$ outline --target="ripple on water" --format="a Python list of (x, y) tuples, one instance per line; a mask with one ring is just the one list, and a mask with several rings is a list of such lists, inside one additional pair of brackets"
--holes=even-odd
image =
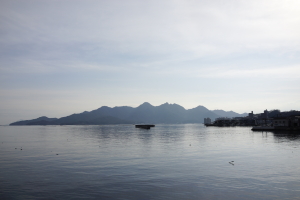
[(283, 134), (252, 132), (249, 127), (222, 128), (212, 127), (207, 128), (200, 124), (184, 124), (180, 125), (158, 125), (151, 130), (136, 129), (132, 126), (44, 126), (0, 127), (0, 199), (33, 199), (46, 197), (56, 199), (100, 198), (105, 199), (253, 199), (297, 199), (300, 195), (300, 162), (298, 158), (300, 138), (297, 134)]

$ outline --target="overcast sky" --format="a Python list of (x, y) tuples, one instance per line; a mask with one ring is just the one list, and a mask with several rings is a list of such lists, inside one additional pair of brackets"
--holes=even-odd
[(202, 105), (211, 110), (215, 109), (232, 110), (240, 113), (253, 111), (258, 114), (265, 109), (300, 110), (300, 0), (213, 0), (207, 1), (169, 0), (119, 0), (100, 1), (78, 0), (0, 0), (0, 124), (7, 124), (15, 121), (35, 118), (45, 115), (49, 117), (60, 117), (80, 112), (93, 110), (105, 105), (111, 107), (124, 105), (136, 107), (144, 102), (148, 102), (155, 106), (168, 102), (182, 105), (187, 109)]

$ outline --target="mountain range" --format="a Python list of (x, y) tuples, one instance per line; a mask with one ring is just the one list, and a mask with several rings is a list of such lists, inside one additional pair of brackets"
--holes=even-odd
[(164, 123), (168, 124), (179, 123), (203, 123), (204, 119), (208, 117), (213, 120), (218, 117), (239, 117), (246, 116), (248, 113), (239, 114), (235, 112), (231, 111), (215, 110), (209, 110), (203, 106), (198, 106), (194, 108), (190, 109), (186, 109), (178, 104), (173, 104), (165, 103), (159, 106), (154, 106), (146, 102), (135, 108), (126, 106), (116, 107), (110, 108), (112, 107), (103, 106), (95, 110), (89, 112), (87, 111), (77, 114), (73, 114), (65, 117), (59, 118), (49, 118), (45, 116), (30, 120), (25, 120), (12, 123), (9, 125), (87, 125), (122, 124), (151, 123), (151, 124)]

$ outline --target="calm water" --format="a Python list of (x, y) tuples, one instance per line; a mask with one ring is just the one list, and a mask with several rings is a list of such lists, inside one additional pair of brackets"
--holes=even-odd
[[(300, 135), (268, 132), (252, 132), (249, 127), (226, 128), (206, 127), (200, 124), (187, 124), (183, 125), (158, 125), (150, 130), (136, 129), (133, 125), (105, 126), (22, 126), (16, 127), (0, 126), (0, 199), (166, 199), (289, 199), (300, 199)], [(234, 161), (232, 166), (229, 161)]]

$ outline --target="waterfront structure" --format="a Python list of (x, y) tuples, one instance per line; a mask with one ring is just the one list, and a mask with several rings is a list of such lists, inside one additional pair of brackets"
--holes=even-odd
[(300, 116), (290, 116), (288, 117), (277, 117), (273, 118), (273, 125), (275, 128), (276, 129), (282, 129), (293, 130), (295, 129), (300, 130)]
[(300, 116), (290, 116), (288, 117), (276, 117), (271, 120), (273, 120), (271, 126), (257, 126), (252, 128), (253, 131), (283, 131), (281, 130), (288, 131), (300, 131)]
[(204, 124), (211, 124), (211, 120), (208, 116), (208, 118), (204, 118)]
[(237, 117), (233, 118), (223, 117), (219, 117), (221, 118), (216, 118), (216, 119), (212, 124), (206, 123), (204, 124), (207, 126), (220, 126), (218, 127), (227, 126), (252, 126), (256, 125), (256, 120), (248, 117)]
[(273, 110), (269, 111), (265, 109), (263, 113), (255, 114), (252, 112), (247, 115), (249, 116), (244, 117), (240, 117), (230, 118), (224, 117), (216, 118), (216, 120), (211, 124), (204, 124), (207, 126), (220, 126), (218, 127), (227, 126), (253, 126), (253, 130), (296, 130), (300, 131), (300, 111), (295, 111), (295, 110), (283, 112), (281, 112), (278, 110)]
[(276, 126), (287, 126), (289, 122), (288, 118), (284, 117), (277, 117), (273, 119), (273, 125)]
[(252, 112), (248, 114), (249, 119), (250, 118), (253, 118), (254, 116), (253, 111), (250, 111)]
[(266, 119), (270, 118), (269, 117), (269, 113), (267, 109), (265, 111), (264, 109), (263, 117)]

